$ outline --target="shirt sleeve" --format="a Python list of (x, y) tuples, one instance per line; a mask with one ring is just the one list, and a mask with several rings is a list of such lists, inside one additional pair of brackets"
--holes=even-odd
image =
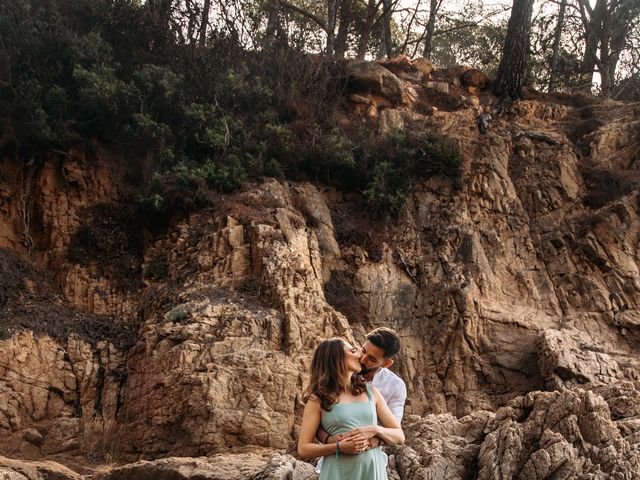
[(397, 420), (398, 424), (401, 424), (403, 416), (404, 407), (406, 400), (407, 395), (406, 386), (403, 381), (399, 381), (397, 387), (394, 392), (388, 400), (388, 406), (395, 419)]

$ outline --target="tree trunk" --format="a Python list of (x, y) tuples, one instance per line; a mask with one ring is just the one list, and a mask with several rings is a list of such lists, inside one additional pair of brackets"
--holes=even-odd
[(147, 5), (149, 9), (154, 27), (154, 36), (155, 38), (153, 47), (163, 49), (166, 45), (171, 35), (171, 24), (172, 0), (149, 0)]
[(276, 36), (279, 26), (279, 13), (277, 8), (270, 6), (267, 15), (267, 22), (264, 37), (264, 48), (269, 48), (273, 46), (275, 42)]
[(610, 56), (611, 38), (611, 12), (605, 3), (603, 12), (602, 13), (602, 24), (600, 39), (600, 60), (598, 63), (598, 69), (600, 73), (601, 81), (601, 93), (604, 98), (608, 98), (611, 96), (612, 84), (612, 79), (610, 75), (610, 66), (611, 60)]
[(634, 20), (640, 15), (640, 5), (632, 0), (628, 0), (620, 5), (619, 9), (612, 14), (611, 23), (611, 43), (609, 69), (609, 78), (611, 79), (612, 87), (615, 82), (615, 74), (620, 56), (626, 45), (628, 36), (634, 24)]
[(598, 44), (597, 36), (588, 34), (585, 40), (585, 51), (583, 59), (581, 63), (580, 72), (580, 89), (590, 93), (593, 81), (593, 74), (595, 69)]
[(391, 23), (393, 7), (393, 0), (384, 0), (383, 3), (384, 12), (383, 13), (382, 41), (384, 48), (384, 54), (387, 57), (391, 57), (393, 48), (392, 43), (391, 27)]
[(327, 35), (326, 55), (331, 56), (334, 54), (335, 38), (335, 31), (337, 20), (337, 6), (338, 0), (327, 0), (327, 10), (328, 14), (327, 29), (326, 31)]
[(554, 40), (552, 50), (552, 55), (550, 69), (550, 74), (548, 87), (548, 91), (551, 92), (555, 91), (557, 82), (559, 62), (560, 46), (561, 37), (564, 25), (564, 18), (567, 4), (567, 0), (562, 0), (559, 11), (558, 18), (554, 35)]
[(433, 48), (433, 39), (437, 12), (442, 2), (438, 0), (430, 0), (430, 8), (425, 39), (423, 54), (423, 58), (431, 59), (431, 56)]
[(338, 58), (344, 58), (347, 48), (347, 42), (349, 30), (351, 26), (353, 18), (352, 15), (353, 0), (340, 0), (339, 22), (338, 29), (335, 41), (334, 55)]
[(499, 67), (497, 79), (495, 83), (494, 92), (499, 96), (513, 100), (521, 97), (521, 88), (525, 78), (527, 57), (530, 45), (530, 38), (531, 20), (533, 8), (533, 0), (514, 0), (504, 45), (503, 52)]
[(581, 63), (580, 72), (580, 89), (587, 92), (591, 92), (594, 71), (597, 63), (597, 55), (601, 26), (601, 13), (603, 8), (603, 4), (606, 5), (607, 0), (598, 0), (594, 9), (590, 7), (589, 0), (578, 0), (583, 25), (585, 32), (585, 52)]
[(187, 36), (188, 40), (190, 46), (195, 46), (196, 42), (195, 33), (196, 25), (198, 14), (198, 10), (191, 0), (186, 0), (185, 6), (188, 16)]
[(203, 47), (206, 42), (206, 35), (209, 21), (209, 17), (211, 0), (204, 0), (201, 25), (200, 24), (199, 39), (199, 46)]
[(378, 4), (377, 0), (368, 0), (367, 7), (367, 11), (364, 25), (359, 38), (356, 58), (359, 60), (363, 60), (366, 55), (374, 23), (378, 8)]

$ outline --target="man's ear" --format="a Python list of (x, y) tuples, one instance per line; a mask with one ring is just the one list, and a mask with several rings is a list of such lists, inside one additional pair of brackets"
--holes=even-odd
[(384, 368), (389, 368), (394, 362), (394, 360), (390, 358), (381, 366)]

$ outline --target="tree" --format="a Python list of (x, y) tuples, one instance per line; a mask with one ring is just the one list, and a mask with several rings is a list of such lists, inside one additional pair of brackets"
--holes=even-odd
[(360, 60), (364, 59), (366, 55), (371, 35), (375, 24), (375, 20), (382, 0), (368, 0), (366, 6), (366, 13), (363, 25), (359, 33), (359, 37), (357, 49), (356, 58)]
[[(301, 15), (312, 21), (323, 30), (326, 35), (325, 53), (330, 56), (334, 55), (336, 48), (336, 29), (338, 25), (338, 14), (342, 9), (345, 18), (349, 18), (346, 14), (349, 8), (350, 0), (326, 0), (326, 20), (321, 14), (317, 14), (308, 9), (304, 8), (286, 0), (273, 0), (283, 7)], [(346, 37), (348, 26), (344, 25), (346, 30), (341, 33), (341, 39), (346, 47)]]
[(383, 0), (383, 14), (382, 37), (382, 44), (384, 47), (384, 54), (388, 57), (392, 56), (393, 47), (392, 43), (391, 24), (393, 12), (394, 4), (393, 0)]
[(585, 46), (583, 60), (581, 68), (582, 86), (584, 90), (591, 90), (593, 73), (597, 69), (600, 76), (602, 96), (608, 97), (611, 95), (615, 74), (621, 53), (624, 49), (629, 35), (640, 12), (640, 3), (635, 0), (597, 0), (593, 8), (588, 0), (577, 0), (585, 37)]
[(207, 30), (209, 22), (209, 16), (211, 5), (211, 0), (204, 0), (204, 2), (202, 14), (202, 18), (200, 27), (198, 43), (201, 48), (205, 45), (206, 39)]
[(439, 10), (442, 4), (443, 0), (430, 0), (430, 7), (428, 20), (426, 29), (425, 34), (425, 41), (423, 53), (423, 58), (431, 59), (431, 56), (433, 48), (433, 38), (434, 34), (436, 17)]
[(507, 33), (504, 44), (503, 51), (494, 88), (495, 93), (507, 100), (514, 100), (521, 97), (521, 88), (523, 84), (526, 72), (526, 64), (530, 41), (531, 20), (533, 9), (533, 0), (514, 0), (511, 14), (507, 29)]
[(554, 34), (554, 39), (552, 49), (552, 54), (550, 66), (549, 82), (548, 87), (549, 92), (554, 91), (556, 87), (558, 74), (558, 69), (560, 53), (560, 43), (564, 24), (564, 20), (567, 4), (567, 0), (561, 0), (556, 26)]

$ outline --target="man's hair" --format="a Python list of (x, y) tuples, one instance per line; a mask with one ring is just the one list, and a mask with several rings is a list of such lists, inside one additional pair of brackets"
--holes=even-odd
[(400, 349), (400, 338), (394, 330), (386, 327), (380, 327), (373, 330), (366, 335), (366, 339), (377, 347), (385, 351), (384, 359), (388, 359), (394, 356)]

